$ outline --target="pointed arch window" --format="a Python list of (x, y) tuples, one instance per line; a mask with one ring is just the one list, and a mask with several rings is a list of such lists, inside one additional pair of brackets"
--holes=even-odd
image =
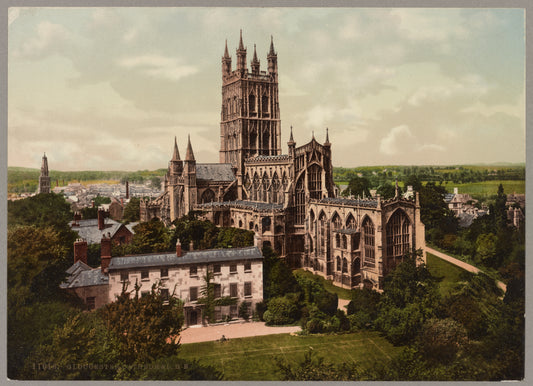
[(256, 100), (254, 95), (252, 93), (248, 98), (249, 112), (255, 112), (256, 110)]
[(341, 246), (341, 238), (339, 233), (337, 233), (335, 237), (335, 242), (336, 240), (335, 244), (336, 248), (340, 248)]
[(370, 218), (366, 217), (362, 224), (363, 232), (363, 265), (370, 267), (375, 267), (375, 228), (373, 223)]
[(303, 175), (298, 181), (296, 185), (295, 204), (296, 215), (295, 218), (295, 222), (297, 225), (301, 225), (304, 223), (305, 213), (305, 199), (304, 180)]
[(322, 182), (321, 184), (322, 169), (318, 164), (314, 164), (309, 167), (307, 171), (308, 175), (308, 186), (310, 198), (320, 199), (322, 194)]
[(409, 219), (403, 210), (397, 210), (391, 217), (388, 222), (386, 227), (387, 237), (386, 235), (387, 245), (387, 256), (399, 258), (410, 251), (410, 223)]
[(340, 272), (341, 270), (342, 272), (341, 260), (339, 256), (337, 256), (336, 259), (336, 270)]
[(326, 230), (327, 220), (325, 214), (322, 212), (319, 217), (318, 224), (318, 230), (319, 244), (320, 252), (321, 254), (325, 253), (326, 249)]
[(349, 229), (356, 229), (356, 224), (354, 216), (350, 213), (346, 221), (346, 228)]
[(339, 215), (335, 212), (333, 216), (332, 222), (334, 231), (335, 230), (340, 230), (342, 227), (342, 221)]
[(272, 178), (272, 186), (271, 193), (272, 191), (271, 198), (271, 202), (276, 203), (278, 202), (279, 191), (280, 189), (281, 183), (279, 178), (276, 172), (275, 172)]
[(262, 96), (261, 105), (261, 110), (263, 115), (268, 115), (269, 113), (269, 104), (268, 97), (265, 95)]
[(206, 189), (202, 194), (201, 199), (201, 203), (207, 203), (215, 201), (215, 193), (210, 189)]

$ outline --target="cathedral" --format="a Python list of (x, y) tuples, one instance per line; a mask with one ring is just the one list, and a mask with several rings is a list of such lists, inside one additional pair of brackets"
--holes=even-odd
[(297, 147), (291, 128), (287, 154), (282, 154), (280, 109), (278, 94), (278, 69), (277, 56), (272, 38), (267, 56), (267, 70), (261, 70), (255, 47), (249, 69), (241, 32), (239, 43), (236, 53), (236, 68), (232, 69), (232, 60), (226, 44), (222, 61), (222, 106), (221, 111), (219, 163), (197, 163), (189, 137), (184, 160), (181, 159), (176, 137), (174, 141), (173, 153), (164, 180), (164, 192), (155, 200), (142, 200), (140, 206), (141, 221), (158, 218), (167, 224), (193, 211), (218, 226), (230, 226), (254, 231), (263, 246), (270, 246), (293, 267), (300, 267), (330, 279), (336, 284), (345, 288), (364, 287), (378, 289), (382, 288), (383, 278), (408, 252), (425, 247), (424, 226), (420, 220), (420, 206), (417, 192), (412, 199), (406, 199), (397, 194), (393, 199), (383, 200), (378, 196), (371, 198), (340, 198), (332, 176), (332, 152), (327, 129), (324, 143), (319, 143), (312, 134), (310, 142)]

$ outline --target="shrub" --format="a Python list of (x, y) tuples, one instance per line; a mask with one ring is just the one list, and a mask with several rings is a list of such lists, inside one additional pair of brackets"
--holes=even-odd
[(278, 298), (274, 298), (269, 301), (267, 311), (263, 314), (263, 318), (267, 325), (280, 325), (293, 323), (298, 317), (298, 309), (295, 304), (288, 299), (284, 297), (280, 297)]

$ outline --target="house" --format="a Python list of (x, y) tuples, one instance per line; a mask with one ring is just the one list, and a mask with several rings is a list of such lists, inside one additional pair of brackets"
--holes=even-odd
[(202, 287), (206, 285), (205, 277), (207, 272), (211, 272), (215, 298), (229, 297), (234, 299), (234, 304), (215, 307), (215, 319), (219, 321), (238, 317), (238, 307), (241, 302), (246, 302), (250, 311), (255, 309), (255, 305), (263, 300), (263, 257), (257, 246), (252, 247), (204, 250), (183, 252), (178, 239), (175, 252), (165, 252), (117, 257), (111, 257), (111, 239), (104, 237), (101, 241), (101, 268), (92, 268), (87, 265), (87, 242), (80, 239), (74, 245), (74, 264), (67, 270), (68, 278), (60, 287), (74, 293), (86, 303), (88, 310), (100, 307), (115, 300), (122, 292), (123, 287), (133, 295), (135, 284), (140, 285), (140, 295), (148, 293), (154, 285), (160, 285), (163, 298), (175, 295), (184, 302), (185, 326), (201, 324), (204, 319), (205, 305), (197, 302), (202, 295)]
[(98, 209), (98, 219), (86, 219), (82, 220), (80, 213), (75, 213), (74, 220), (69, 223), (69, 225), (73, 231), (77, 232), (81, 239), (86, 240), (89, 245), (94, 244), (98, 244), (104, 235), (110, 238), (115, 245), (129, 244), (132, 240), (134, 232), (133, 228), (135, 224), (131, 223), (126, 225), (112, 219), (108, 218), (109, 212), (102, 209)]

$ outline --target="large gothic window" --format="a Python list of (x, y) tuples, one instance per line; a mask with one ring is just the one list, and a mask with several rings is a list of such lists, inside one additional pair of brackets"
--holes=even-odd
[(262, 111), (263, 115), (267, 115), (269, 112), (269, 107), (268, 98), (265, 94), (263, 97), (262, 95)]
[(202, 194), (201, 199), (201, 203), (207, 203), (215, 201), (215, 193), (210, 189), (206, 189)]
[(271, 146), (270, 145), (270, 135), (268, 130), (266, 130), (263, 132), (262, 141), (262, 154), (265, 155), (269, 155)]
[(296, 224), (300, 225), (304, 223), (305, 213), (305, 199), (304, 180), (303, 175), (298, 181), (296, 185), (295, 204), (296, 215), (295, 222)]
[(390, 218), (386, 228), (387, 236), (386, 235), (387, 245), (387, 256), (392, 257), (402, 257), (404, 254), (409, 252), (410, 246), (410, 222), (405, 212), (401, 210), (397, 210)]
[(322, 194), (322, 188), (321, 180), (322, 170), (320, 166), (316, 164), (314, 164), (309, 167), (307, 172), (308, 174), (308, 186), (310, 197), (316, 199), (320, 199)]
[(364, 256), (363, 257), (363, 266), (375, 267), (375, 230), (374, 225), (370, 219), (370, 218), (366, 217), (362, 224), (363, 232), (363, 241), (364, 245), (363, 252)]
[(348, 271), (348, 263), (346, 258), (343, 258), (342, 263), (342, 271), (343, 273), (347, 273)]
[(269, 186), (269, 181), (268, 177), (266, 173), (265, 172), (262, 179), (261, 188), (261, 200), (267, 202), (268, 200), (268, 194), (267, 194)]
[(259, 178), (257, 174), (254, 174), (254, 177), (252, 189), (252, 200), (257, 201), (259, 200), (258, 195), (259, 188), (260, 186), (260, 182)]

